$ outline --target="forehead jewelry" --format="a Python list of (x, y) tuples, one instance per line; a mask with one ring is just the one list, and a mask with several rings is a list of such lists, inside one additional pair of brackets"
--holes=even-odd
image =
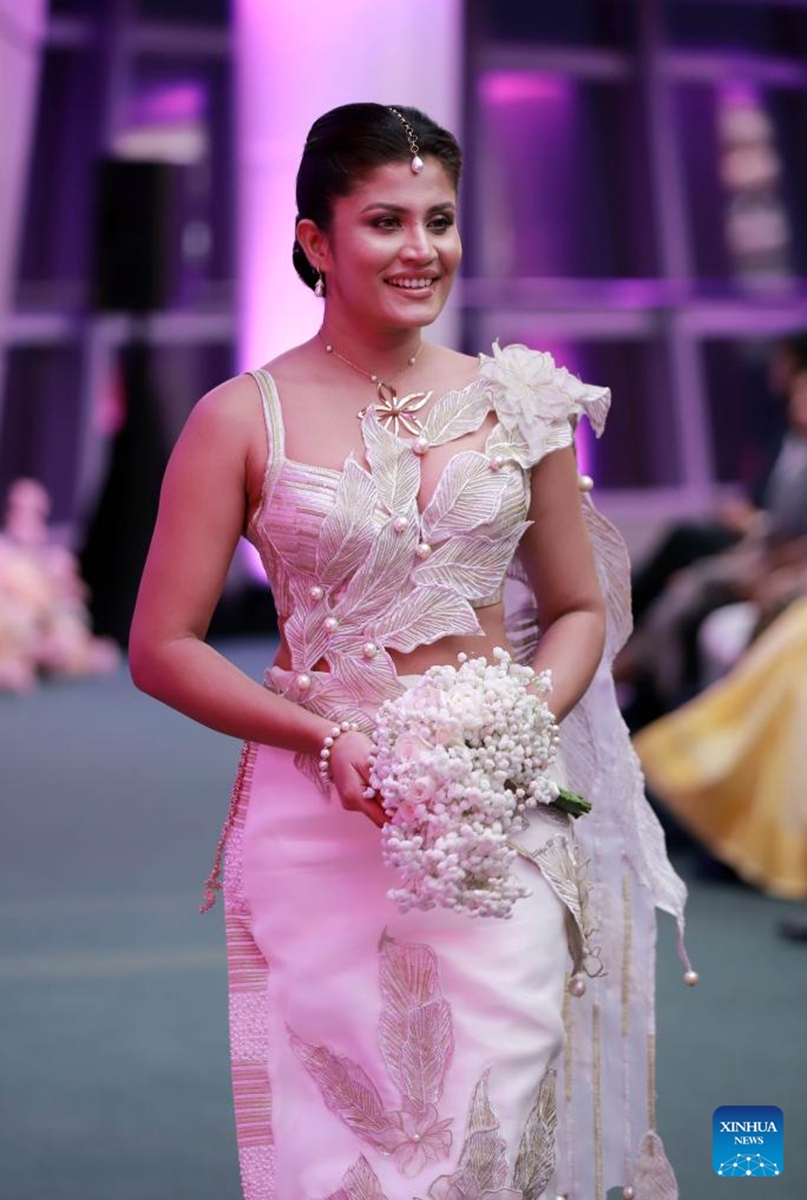
[(403, 126), (410, 150), (413, 156), (410, 163), (411, 169), (416, 174), (421, 172), (424, 167), (424, 162), (420, 155), (418, 140), (411, 125), (399, 110), (391, 106), (389, 110), (396, 116)]
[[(332, 344), (325, 342), (320, 331), (318, 336), (324, 347), (326, 353), (333, 356), (375, 384), (378, 400), (372, 406), (382, 426), (397, 435), (401, 426), (409, 433), (420, 434), (423, 428), (417, 414), (431, 398), (433, 391), (412, 393), (399, 398), (394, 386), (360, 367), (338, 351)], [(406, 367), (414, 365), (422, 348), (422, 342), (416, 351), (407, 361)], [(362, 420), (371, 406), (367, 406), (356, 412), (357, 419)]]

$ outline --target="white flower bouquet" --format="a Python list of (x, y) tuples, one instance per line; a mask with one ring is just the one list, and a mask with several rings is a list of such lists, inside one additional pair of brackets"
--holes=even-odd
[(496, 649), (493, 662), (460, 654), (460, 666), (434, 665), (407, 691), (382, 705), (376, 718), (370, 782), (390, 819), (382, 830), (383, 861), (397, 870), (402, 884), (388, 893), (401, 909), (446, 907), (478, 916), (508, 917), (515, 902), (528, 892), (510, 872), (517, 852), (508, 842), (509, 835), (524, 827), (526, 810), (550, 803), (577, 817), (591, 808), (583, 798), (559, 788), (549, 772), (557, 754), (559, 731), (547, 703), (552, 677), (513, 662), (506, 650)]

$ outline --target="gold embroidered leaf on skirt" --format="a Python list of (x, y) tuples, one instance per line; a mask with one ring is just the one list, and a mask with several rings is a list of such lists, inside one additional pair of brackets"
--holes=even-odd
[(526, 1123), (520, 1143), (513, 1175), (513, 1182), (523, 1195), (524, 1200), (539, 1200), (553, 1176), (555, 1168), (555, 1135), (557, 1123), (557, 1115), (555, 1094), (556, 1072), (551, 1067), (545, 1073)]
[(347, 1171), (338, 1190), (329, 1196), (327, 1200), (387, 1200), (378, 1180), (364, 1156), (360, 1156), (356, 1163)]
[(383, 1003), (378, 1030), (379, 1046), (389, 1073), (404, 1097), (415, 1107), (437, 1102), (442, 1092), (444, 1078), (453, 1054), (453, 1034), (450, 1010), (441, 994), (435, 954), (430, 947), (414, 943), (400, 945), (385, 934), (380, 944), (380, 987)]
[(438, 1102), (442, 1094), (445, 1075), (453, 1050), (453, 1041), (451, 1015), (448, 1003), (443, 1000), (436, 1000), (409, 1013), (407, 1025), (407, 1035), (402, 1049), (400, 1089), (411, 1105), (418, 1109)]
[(307, 1043), (289, 1029), (289, 1040), (296, 1054), (317, 1084), (327, 1107), (359, 1136), (371, 1141), (382, 1134), (388, 1123), (382, 1099), (369, 1076), (359, 1064), (349, 1058), (337, 1055), (326, 1046)]

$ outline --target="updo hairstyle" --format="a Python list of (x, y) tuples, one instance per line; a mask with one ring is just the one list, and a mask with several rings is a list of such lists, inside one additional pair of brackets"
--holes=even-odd
[[(297, 221), (310, 218), (325, 233), (330, 229), (334, 199), (347, 195), (378, 167), (395, 162), (411, 162), (412, 154), (404, 128), (399, 118), (386, 106), (374, 103), (355, 103), (337, 107), (318, 118), (308, 134), (296, 180)], [(454, 136), (415, 107), (396, 106), (414, 131), (421, 157), (431, 156), (438, 159), (456, 190), (459, 183), (462, 161), (460, 148)], [(297, 275), (313, 290), (319, 276), (295, 238), (292, 256)]]

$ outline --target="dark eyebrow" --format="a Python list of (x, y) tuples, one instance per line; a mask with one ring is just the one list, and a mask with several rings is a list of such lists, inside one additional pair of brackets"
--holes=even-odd
[[(361, 214), (372, 210), (379, 209), (396, 214), (401, 214), (407, 212), (404, 207), (383, 202), (373, 202), (361, 210)], [(428, 207), (427, 214), (430, 215), (448, 210), (454, 211), (457, 205), (452, 201), (445, 201)]]

